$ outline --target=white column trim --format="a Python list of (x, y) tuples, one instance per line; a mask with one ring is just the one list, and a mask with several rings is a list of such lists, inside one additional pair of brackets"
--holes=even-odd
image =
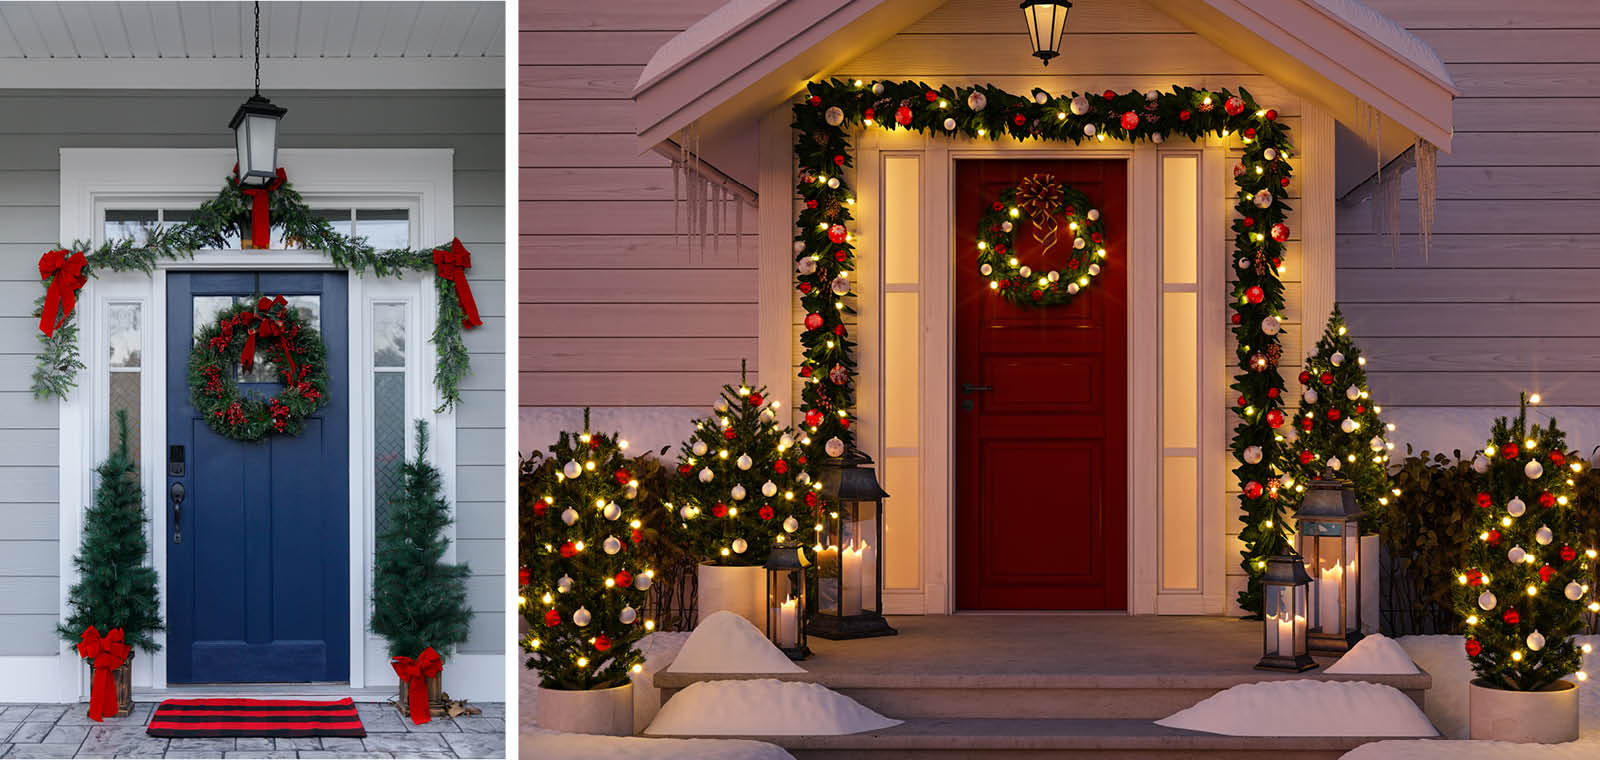
[(793, 132), (790, 126), (790, 106), (785, 104), (764, 115), (759, 124), (759, 158), (761, 169), (758, 191), (758, 346), (757, 369), (759, 381), (767, 387), (769, 397), (790, 411), (786, 422), (792, 423), (798, 407), (794, 392), (792, 361), (795, 337), (791, 328), (791, 303), (793, 298), (794, 258), (793, 248), (795, 201), (793, 161)]
[(1297, 205), (1302, 253), (1300, 262), (1289, 262), (1289, 266), (1301, 266), (1301, 325), (1303, 350), (1310, 350), (1326, 324), (1336, 300), (1336, 219), (1335, 176), (1336, 166), (1334, 121), (1330, 112), (1311, 99), (1303, 99), (1300, 134), (1296, 140), (1302, 169), (1297, 179), (1302, 198)]

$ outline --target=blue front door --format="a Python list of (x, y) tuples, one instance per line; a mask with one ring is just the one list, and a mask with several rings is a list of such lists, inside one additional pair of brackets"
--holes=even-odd
[[(169, 273), (167, 305), (167, 493), (163, 494), (167, 516), (168, 682), (176, 683), (347, 681), (350, 676), (347, 291), (344, 273), (231, 272), (227, 273)], [(190, 405), (186, 366), (197, 327), (208, 325), (223, 308), (260, 296), (284, 295), (320, 331), (327, 348), (328, 402), (297, 437), (274, 435), (246, 444), (213, 433)], [(280, 385), (259, 363), (253, 372), (237, 375), (242, 392), (271, 396)], [(186, 493), (176, 509), (173, 504), (173, 485), (181, 482)]]

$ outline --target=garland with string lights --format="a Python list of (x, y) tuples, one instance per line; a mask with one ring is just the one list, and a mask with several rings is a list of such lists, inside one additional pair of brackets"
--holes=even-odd
[[(375, 249), (362, 237), (341, 235), (328, 220), (316, 214), (286, 180), (280, 168), (280, 180), (263, 191), (240, 186), (237, 175), (229, 175), (217, 197), (202, 203), (182, 225), (149, 228), (142, 244), (129, 237), (108, 241), (95, 248), (85, 241), (74, 241), (70, 248), (47, 251), (38, 264), (45, 293), (36, 303), (35, 313), (40, 319), (40, 347), (31, 381), (35, 398), (64, 398), (76, 385), (76, 375), (82, 368), (74, 309), (80, 290), (101, 271), (154, 273), (159, 262), (192, 259), (196, 251), (228, 248), (230, 236), (256, 248), (268, 248), (268, 242), (253, 240), (258, 230), (281, 229), (289, 246), (326, 253), (334, 265), (358, 274), (399, 277), (406, 271), (434, 271), (438, 315), (431, 337), (436, 349), (435, 386), (443, 399), (438, 411), (454, 408), (461, 400), (460, 383), (470, 372), (470, 362), (462, 331), (482, 324), (464, 273), (471, 265), (470, 254), (458, 239), (432, 249)], [(254, 196), (265, 192), (265, 203), (258, 203)]]
[[(1282, 272), (1289, 206), (1285, 201), (1291, 179), (1289, 131), (1274, 110), (1259, 107), (1248, 91), (1206, 90), (1176, 86), (1169, 91), (1052, 95), (1038, 88), (1023, 97), (990, 85), (974, 87), (930, 86), (922, 82), (828, 80), (808, 82), (806, 97), (793, 107), (799, 194), (804, 204), (797, 216), (794, 243), (798, 288), (805, 314), (801, 335), (804, 423), (802, 445), (835, 438), (850, 444), (856, 363), (844, 318), (853, 312), (849, 274), (856, 269), (851, 231), (853, 194), (842, 173), (853, 165), (849, 128), (905, 129), (933, 135), (994, 140), (1004, 137), (1078, 143), (1087, 140), (1163, 141), (1169, 134), (1193, 139), (1238, 134), (1243, 142), (1243, 159), (1234, 172), (1238, 218), (1234, 220), (1236, 277), (1228, 286), (1239, 371), (1231, 387), (1238, 393), (1239, 415), (1231, 446), (1238, 465), (1233, 471), (1241, 487), (1243, 566), (1250, 580), (1237, 602), (1250, 614), (1259, 615), (1265, 558), (1290, 546), (1284, 527), (1285, 501), (1264, 487), (1284, 471), (1284, 449), (1278, 430), (1285, 424), (1283, 379), (1277, 368), (1281, 330), (1268, 333), (1262, 325), (1280, 319), (1284, 306)], [(1041, 287), (1041, 301), (1066, 288), (1058, 280)], [(1261, 453), (1246, 460), (1245, 451), (1253, 446)]]
[[(1083, 192), (1046, 174), (1035, 174), (1026, 178), (1016, 186), (1004, 190), (979, 221), (977, 239), (979, 273), (989, 280), (990, 288), (1009, 302), (1026, 306), (1047, 306), (1067, 303), (1101, 271), (1099, 260), (1106, 257), (1106, 243), (1099, 211)], [(1072, 238), (1066, 266), (1044, 273), (1035, 282), (1031, 268), (1021, 264), (1015, 254), (1016, 226), (1024, 215), (1035, 227), (1034, 236), (1046, 253), (1061, 242), (1056, 216), (1065, 216), (1067, 231)]]

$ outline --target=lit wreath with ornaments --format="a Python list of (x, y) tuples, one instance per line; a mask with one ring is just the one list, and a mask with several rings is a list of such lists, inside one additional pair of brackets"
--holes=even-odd
[[(1106, 255), (1104, 232), (1100, 212), (1083, 192), (1047, 174), (1036, 174), (1025, 178), (1017, 186), (1004, 190), (980, 221), (977, 234), (979, 272), (987, 279), (991, 289), (1010, 302), (1021, 305), (1047, 306), (1068, 303), (1102, 271), (1100, 262)], [(1039, 273), (1018, 262), (1015, 243), (1016, 228), (1026, 216), (1034, 228), (1034, 237), (1048, 254), (1059, 245), (1064, 245), (1065, 266)], [(1056, 218), (1065, 216), (1065, 234)]]
[[(188, 365), (191, 404), (212, 430), (225, 437), (241, 441), (257, 441), (272, 433), (297, 435), (303, 430), (303, 421), (327, 402), (326, 350), (318, 332), (304, 322), (281, 295), (227, 308), (196, 337)], [(270, 399), (241, 393), (232, 369), (237, 364), (249, 372), (257, 359), (274, 364), (284, 388)]]

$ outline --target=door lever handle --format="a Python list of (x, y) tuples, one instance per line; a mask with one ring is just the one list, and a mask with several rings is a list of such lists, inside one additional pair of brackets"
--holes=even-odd
[(181, 506), (186, 494), (186, 489), (181, 481), (170, 484), (169, 492), (173, 507), (173, 543), (182, 544), (181, 522), (182, 510)]
[(981, 392), (988, 392), (993, 390), (992, 386), (982, 385), (976, 385), (964, 383), (960, 386), (963, 393)]

